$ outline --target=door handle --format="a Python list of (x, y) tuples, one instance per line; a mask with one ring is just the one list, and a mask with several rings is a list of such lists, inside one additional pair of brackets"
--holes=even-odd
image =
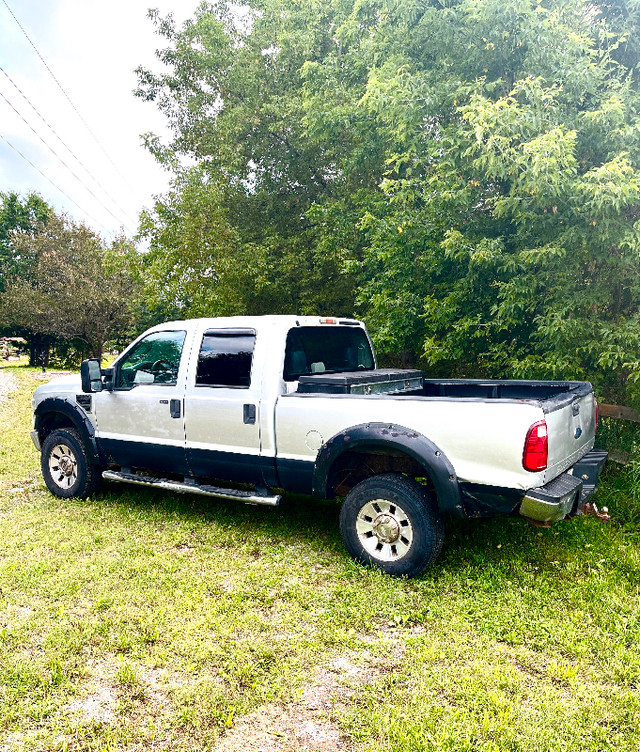
[(256, 424), (256, 405), (252, 404), (243, 404), (243, 420), (244, 424)]
[(173, 418), (181, 418), (181, 400), (174, 398), (170, 400), (170, 416)]

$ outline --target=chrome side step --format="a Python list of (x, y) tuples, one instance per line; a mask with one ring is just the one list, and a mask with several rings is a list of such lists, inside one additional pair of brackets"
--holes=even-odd
[(228, 489), (207, 485), (201, 485), (151, 477), (129, 473), (106, 470), (102, 474), (103, 479), (113, 481), (158, 488), (179, 493), (190, 493), (220, 498), (236, 500), (247, 503), (271, 506), (278, 506), (281, 500), (281, 495), (261, 495), (251, 492), (232, 489)]

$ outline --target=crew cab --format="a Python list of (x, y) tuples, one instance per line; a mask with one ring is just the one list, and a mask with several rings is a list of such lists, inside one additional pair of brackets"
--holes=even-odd
[(63, 377), (39, 387), (33, 396), (34, 428), (30, 435), (41, 454), (41, 468), (48, 488), (59, 497), (90, 497), (103, 479), (241, 500), (248, 503), (278, 505), (283, 491), (341, 501), (340, 530), (347, 549), (357, 560), (374, 565), (391, 574), (415, 576), (439, 556), (444, 536), (443, 517), (472, 518), (518, 514), (544, 526), (581, 512), (594, 490), (607, 453), (593, 450), (598, 408), (588, 382), (465, 380), (433, 380), (416, 370), (379, 369), (366, 328), (360, 321), (341, 318), (266, 316), (197, 319), (160, 324), (143, 333), (105, 370), (96, 359), (83, 362), (80, 376)]

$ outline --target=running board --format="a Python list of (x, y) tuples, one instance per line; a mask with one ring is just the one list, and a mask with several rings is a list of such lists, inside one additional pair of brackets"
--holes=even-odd
[(247, 503), (271, 506), (278, 506), (281, 500), (281, 495), (260, 495), (247, 491), (221, 488), (207, 485), (201, 485), (157, 478), (130, 473), (126, 473), (106, 470), (102, 474), (103, 479), (113, 481), (158, 488), (181, 493), (190, 493), (220, 498), (236, 500)]

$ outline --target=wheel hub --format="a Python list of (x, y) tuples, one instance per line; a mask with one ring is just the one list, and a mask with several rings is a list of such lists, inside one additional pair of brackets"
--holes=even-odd
[(378, 498), (367, 502), (359, 510), (356, 521), (356, 533), (364, 549), (371, 558), (383, 562), (388, 562), (400, 559), (406, 555), (413, 545), (414, 535), (413, 528), (407, 514), (397, 502), (382, 498)]
[(398, 540), (400, 531), (400, 526), (397, 520), (392, 515), (385, 513), (381, 513), (374, 521), (372, 531), (381, 543), (391, 544)]
[(69, 476), (73, 473), (74, 469), (74, 464), (73, 459), (67, 456), (65, 456), (60, 459), (58, 466), (61, 473), (65, 476)]

